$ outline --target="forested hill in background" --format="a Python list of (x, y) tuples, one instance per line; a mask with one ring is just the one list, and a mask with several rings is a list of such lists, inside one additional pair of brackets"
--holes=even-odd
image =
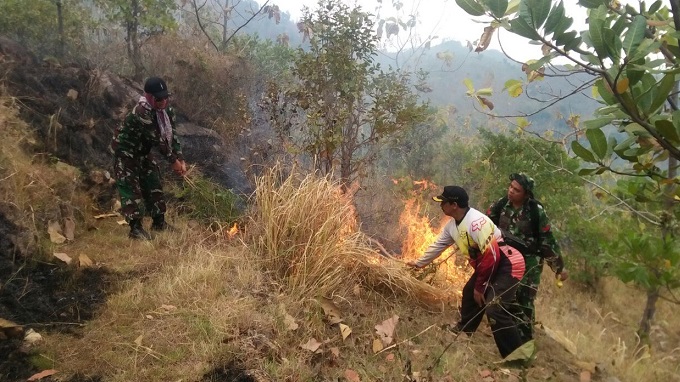
[[(502, 116), (521, 116), (526, 115), (533, 131), (542, 132), (549, 130), (564, 134), (570, 130), (566, 122), (571, 114), (579, 115), (583, 120), (590, 116), (599, 104), (590, 97), (591, 91), (588, 86), (581, 94), (575, 94), (552, 106), (547, 106), (558, 97), (565, 97), (590, 78), (588, 74), (572, 75), (568, 77), (547, 75), (545, 79), (531, 82), (520, 97), (512, 98), (504, 89), (505, 82), (513, 78), (526, 81), (527, 75), (522, 70), (521, 64), (513, 61), (497, 50), (488, 50), (476, 53), (457, 41), (448, 41), (425, 50), (404, 50), (398, 53), (384, 52), (376, 58), (385, 67), (392, 66), (416, 72), (422, 69), (426, 75), (422, 80), (420, 96), (430, 101), (432, 105), (450, 109), (450, 119), (460, 121), (470, 117), (473, 126), (485, 123), (489, 118), (477, 111), (482, 109), (481, 105), (466, 95), (465, 78), (470, 78), (476, 89), (491, 87), (494, 95), (488, 98), (495, 104), (491, 114)], [(246, 23), (253, 11), (259, 9), (255, 2), (242, 1), (233, 10), (230, 27), (235, 29), (245, 24), (237, 34), (255, 36), (277, 42), (283, 35), (292, 49), (303, 45), (302, 36), (290, 15), (286, 12), (258, 17)], [(508, 118), (511, 123), (516, 118)]]
[[(527, 115), (533, 131), (553, 130), (564, 133), (570, 129), (565, 121), (572, 114), (580, 115), (582, 119), (590, 116), (599, 104), (590, 97), (591, 89), (587, 86), (581, 94), (575, 94), (551, 106), (547, 106), (558, 96), (563, 97), (573, 92), (575, 88), (591, 78), (588, 74), (572, 75), (568, 77), (546, 75), (545, 79), (533, 81), (525, 87), (523, 94), (516, 98), (511, 98), (503, 86), (507, 80), (516, 79), (526, 82), (527, 76), (522, 70), (522, 65), (513, 61), (497, 50), (488, 50), (477, 54), (457, 41), (448, 41), (439, 45), (433, 46), (419, 55), (410, 51), (401, 51), (397, 57), (394, 53), (386, 53), (377, 58), (384, 65), (397, 65), (403, 67), (413, 62), (427, 74), (422, 85), (421, 97), (429, 99), (432, 105), (444, 107), (450, 106), (455, 119), (471, 117), (473, 124), (487, 122), (487, 117), (479, 111), (501, 116), (518, 116)], [(463, 82), (467, 78), (471, 80), (476, 89), (491, 87), (494, 93), (489, 99), (494, 105), (493, 111), (482, 107), (478, 102), (466, 95), (467, 89)], [(507, 118), (514, 123), (515, 118)], [(404, 66), (400, 61), (407, 62)]]

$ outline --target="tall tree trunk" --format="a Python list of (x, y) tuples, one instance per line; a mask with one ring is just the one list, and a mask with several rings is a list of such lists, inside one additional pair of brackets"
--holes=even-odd
[(65, 46), (65, 41), (63, 21), (62, 2), (61, 0), (57, 0), (56, 2), (58, 22), (58, 34), (59, 38), (57, 55), (58, 54), (59, 58), (63, 58), (64, 54)]
[(128, 56), (132, 63), (134, 68), (133, 78), (137, 81), (142, 81), (144, 69), (141, 56), (141, 50), (138, 32), (139, 28), (140, 9), (139, 0), (131, 0), (131, 14), (127, 24), (127, 48)]
[(656, 310), (656, 304), (659, 298), (659, 290), (661, 290), (658, 287), (647, 290), (647, 299), (644, 310), (642, 318), (639, 325), (638, 334), (640, 341), (640, 346), (650, 345), (649, 336), (653, 320)]
[(225, 2), (223, 10), (223, 14), (222, 35), (222, 40), (221, 45), (222, 51), (226, 50), (227, 42), (227, 34), (228, 30), (227, 25), (229, 18), (230, 9), (229, 8), (229, 0), (225, 0)]

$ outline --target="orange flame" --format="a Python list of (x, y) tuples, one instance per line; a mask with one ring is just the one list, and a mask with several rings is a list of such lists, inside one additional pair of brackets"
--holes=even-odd
[(239, 231), (237, 223), (234, 223), (232, 227), (226, 232), (227, 236), (228, 239), (232, 239), (237, 235)]
[[(404, 201), (404, 208), (399, 220), (401, 226), (405, 231), (402, 247), (402, 257), (404, 261), (417, 260), (437, 238), (443, 228), (450, 218), (444, 215), (435, 220), (434, 226), (423, 211), (423, 207), (419, 201), (423, 199), (420, 195), (434, 193), (440, 188), (428, 180), (416, 180), (412, 182), (414, 187), (409, 198)], [(439, 258), (435, 259), (433, 263), (443, 262), (438, 269), (438, 275), (448, 282), (459, 283), (465, 279), (469, 273), (461, 259), (456, 260), (454, 252), (455, 245), (443, 252)], [(395, 180), (396, 183), (404, 180)]]

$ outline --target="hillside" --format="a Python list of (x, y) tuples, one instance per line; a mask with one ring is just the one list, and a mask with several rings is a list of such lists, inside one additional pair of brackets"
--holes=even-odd
[[(107, 144), (129, 98), (138, 93), (141, 85), (114, 75), (75, 66), (59, 66), (39, 61), (20, 46), (3, 40), (1, 62), (5, 81), (0, 99), (0, 126), (4, 139), (0, 144), (0, 189), (2, 193), (0, 257), (0, 376), (3, 381), (19, 382), (43, 371), (42, 381), (421, 381), (680, 381), (677, 350), (680, 346), (677, 315), (670, 304), (660, 303), (653, 334), (653, 353), (637, 352), (634, 332), (645, 297), (634, 288), (603, 277), (594, 291), (574, 281), (559, 289), (546, 271), (538, 300), (537, 358), (525, 367), (501, 363), (486, 322), (472, 338), (454, 335), (442, 327), (455, 321), (458, 292), (470, 270), (452, 259), (423, 281), (402, 264), (420, 253), (403, 250), (401, 260), (383, 258), (363, 231), (350, 199), (340, 194), (336, 182), (264, 163), (255, 174), (247, 174), (238, 155), (266, 142), (252, 137), (233, 140), (226, 149), (215, 132), (184, 121), (187, 154), (196, 168), (186, 179), (169, 178), (170, 218), (177, 231), (159, 234), (150, 242), (129, 241), (113, 202), (114, 188), (105, 173), (108, 169)], [(241, 179), (256, 191), (236, 220), (220, 207), (207, 203), (208, 219), (193, 217), (191, 208), (201, 201), (185, 192), (201, 186), (201, 171), (225, 183)], [(406, 233), (427, 245), (438, 227), (420, 207), (406, 217), (416, 221), (409, 226), (391, 218), (382, 230)], [(375, 211), (402, 216), (407, 202), (388, 189), (380, 189)], [(65, 237), (66, 220), (76, 223), (72, 238), (62, 241), (47, 232), (58, 223)], [(425, 189), (422, 196), (428, 200), (433, 191)], [(213, 194), (227, 192), (222, 188), (208, 190)], [(67, 96), (72, 88), (82, 96)]]

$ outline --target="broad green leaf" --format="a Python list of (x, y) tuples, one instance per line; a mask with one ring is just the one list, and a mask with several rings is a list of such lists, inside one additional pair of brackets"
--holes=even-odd
[(646, 26), (647, 26), (645, 17), (641, 15), (636, 15), (629, 27), (624, 39), (623, 44), (623, 48), (625, 52), (628, 57), (632, 55), (638, 47), (643, 39), (644, 39)]
[(666, 74), (656, 87), (656, 93), (654, 98), (647, 113), (652, 114), (665, 103), (667, 98), (672, 90), (675, 84), (675, 74)]
[(464, 81), (464, 83), (466, 87), (468, 90), (468, 95), (470, 95), (474, 93), (475, 91), (474, 86), (471, 79), (467, 78), (465, 78)]
[(542, 27), (546, 20), (550, 12), (551, 0), (525, 0), (520, 3), (520, 15), (522, 12), (522, 5), (525, 4), (528, 8), (529, 13), (531, 20), (530, 24), (534, 29), (538, 30)]
[(506, 15), (510, 15), (519, 11), (520, 0), (510, 0), (506, 11)]
[(456, 4), (460, 7), (467, 13), (473, 16), (481, 16), (485, 14), (484, 8), (478, 1), (472, 0), (456, 0)]
[(666, 139), (675, 145), (678, 145), (680, 142), (680, 134), (671, 120), (662, 119), (655, 122), (655, 126), (659, 133)]
[(554, 37), (557, 46), (565, 46), (569, 45), (572, 41), (577, 40), (577, 32), (575, 31), (571, 31), (564, 33), (560, 34), (556, 34)]
[(483, 88), (479, 89), (474, 93), (478, 96), (492, 96), (493, 92), (493, 89), (491, 88)]
[(591, 43), (597, 54), (601, 58), (606, 58), (608, 53), (605, 39), (604, 30), (604, 21), (597, 19), (591, 19), (589, 25), (589, 34)]
[(585, 121), (583, 126), (587, 129), (598, 129), (607, 125), (611, 123), (612, 121), (616, 119), (615, 117), (611, 116), (605, 116), (607, 117), (602, 117), (597, 119)]
[(653, 14), (657, 12), (660, 9), (662, 5), (662, 1), (660, 0), (655, 1), (650, 7), (648, 11), (649, 14)]
[(546, 35), (553, 34), (551, 33), (555, 32), (562, 21), (565, 20), (565, 15), (564, 6), (562, 0), (558, 5), (553, 8), (546, 21), (544, 29)]
[(672, 114), (672, 121), (674, 125), (676, 131), (679, 136), (680, 134), (680, 111), (674, 111)]
[(509, 95), (514, 98), (517, 97), (522, 94), (523, 90), (523, 82), (519, 80), (513, 79), (509, 79), (511, 80), (506, 81), (504, 85), (504, 89), (502, 90), (507, 90)]
[(621, 57), (622, 46), (622, 42), (619, 36), (613, 32), (610, 28), (604, 28), (603, 32), (605, 41), (607, 54), (612, 60), (617, 66)]
[(484, 2), (495, 17), (500, 19), (504, 16), (507, 10), (508, 6), (508, 0), (484, 0)]
[(643, 127), (637, 123), (629, 123), (624, 127), (624, 131), (625, 131), (630, 134), (637, 136), (644, 137), (649, 137), (651, 136), (647, 130)]
[(583, 168), (578, 171), (578, 175), (583, 176), (593, 175), (594, 174), (598, 172), (599, 168)]
[(526, 22), (524, 18), (519, 17), (510, 21), (510, 25), (511, 27), (510, 31), (523, 37), (527, 38), (531, 40), (536, 40), (540, 38), (540, 36), (537, 31), (533, 28)]
[(602, 5), (606, 5), (607, 4), (609, 0), (578, 0), (578, 4), (584, 7), (591, 9), (595, 9)]
[(603, 131), (599, 129), (590, 129), (586, 130), (586, 136), (590, 144), (592, 150), (599, 159), (605, 159), (607, 151), (607, 140), (605, 135)]
[(620, 16), (616, 21), (612, 27), (611, 29), (616, 33), (619, 35), (623, 35), (623, 32), (630, 23), (629, 22), (626, 16)]
[(625, 140), (621, 142), (616, 146), (614, 148), (615, 151), (624, 150), (626, 150), (630, 148), (636, 141), (636, 137), (630, 136), (632, 137), (629, 137)]
[(577, 141), (572, 141), (571, 147), (574, 153), (579, 157), (584, 160), (588, 162), (594, 163), (598, 163), (598, 162), (592, 152), (587, 149), (583, 146)]
[(609, 105), (613, 105), (618, 103), (617, 99), (613, 95), (612, 91), (603, 79), (598, 79), (595, 84), (597, 88), (599, 94), (605, 103)]

